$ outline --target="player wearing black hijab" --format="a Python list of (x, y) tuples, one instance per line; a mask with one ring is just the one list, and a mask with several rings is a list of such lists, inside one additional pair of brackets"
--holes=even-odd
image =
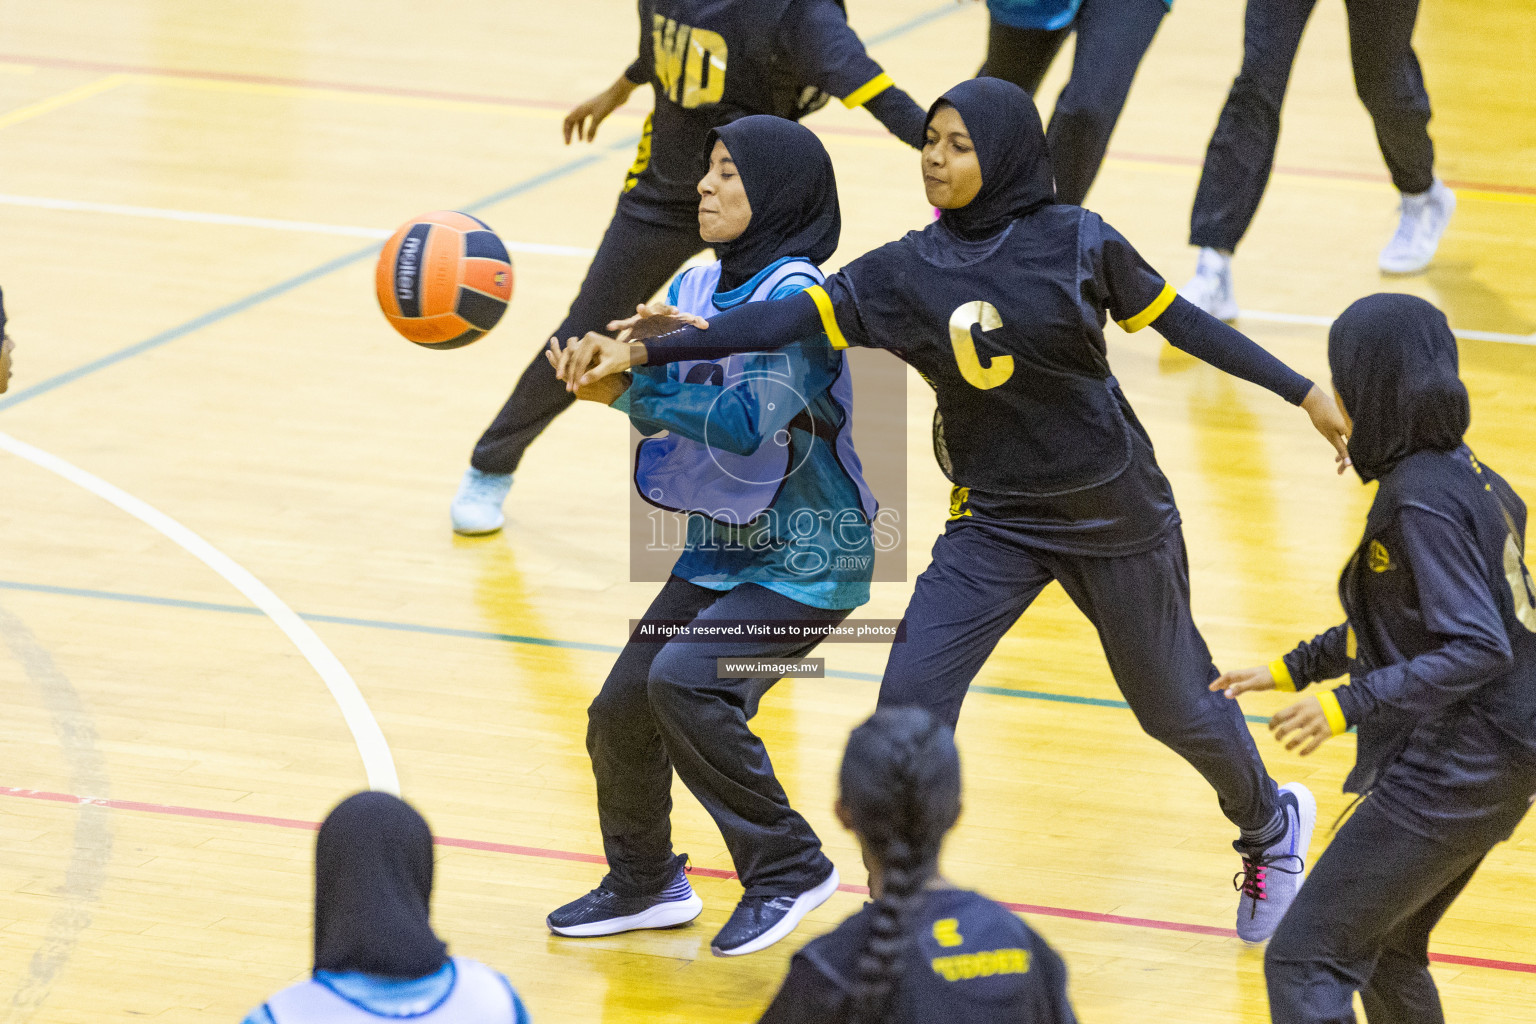
[(954, 485), (951, 516), (906, 611), (906, 642), (893, 645), (879, 697), (882, 705), (920, 704), (952, 725), (971, 682), (999, 640), (1051, 580), (1057, 580), (1097, 628), (1113, 675), (1143, 728), (1185, 758), (1216, 789), (1222, 810), (1239, 828), (1243, 867), (1237, 926), (1245, 940), (1267, 939), (1297, 888), (1315, 814), (1312, 796), (1298, 783), (1276, 790), (1239, 711), (1206, 690), (1218, 673), (1191, 615), (1186, 557), (1178, 512), (1149, 440), (1110, 371), (1102, 329), (1109, 313), (1129, 332), (1151, 325), (1176, 346), (1306, 408), (1316, 428), (1343, 454), (1344, 422), (1330, 397), (1251, 341), (1180, 298), (1119, 233), (1082, 207), (1055, 203), (1049, 159), (1037, 111), (1027, 94), (1010, 83), (982, 77), (951, 88), (930, 112), (922, 166), (928, 198), (944, 210), (939, 221), (858, 258), (805, 295), (743, 308), (648, 342), (624, 344), (592, 334), (570, 356), (571, 367), (590, 366), (581, 383), (632, 365), (776, 347), (821, 325), (834, 345), (885, 347), (917, 369), (935, 390), (934, 454)]
[[(638, 58), (606, 92), (578, 107), (565, 121), (565, 135), (592, 139), (599, 124), (640, 85), (651, 84), (655, 100), (614, 214), (575, 301), (554, 336), (561, 340), (603, 328), (611, 321), (631, 314), (669, 280), (681, 264), (704, 247), (698, 234), (695, 185), (706, 173), (709, 131), (746, 115), (765, 114), (798, 120), (836, 96), (849, 108), (863, 106), (897, 137), (915, 147), (922, 146), (923, 112), (868, 55), (847, 21), (842, 0), (639, 0), (640, 33)], [(503, 525), (502, 504), (526, 447), (572, 400), (540, 353), (524, 372), (508, 400), (477, 444), (450, 511), (455, 531), (465, 534), (492, 533)]]
[(1328, 349), (1334, 384), (1353, 423), (1348, 449), (1362, 481), (1379, 481), (1362, 538), (1340, 577), (1339, 594), (1347, 620), (1267, 666), (1229, 673), (1211, 685), (1231, 695), (1267, 689), (1293, 690), (1346, 674), (1348, 683), (1303, 699), (1275, 714), (1270, 727), (1289, 748), (1308, 755), (1331, 736), (1358, 727), (1357, 761), (1344, 786), (1363, 798), (1315, 866), (1265, 953), (1272, 1019), (1278, 1024), (1343, 1024), (1354, 1021), (1353, 994), (1359, 991), (1371, 1022), (1444, 1024), (1428, 961), (1428, 936), (1494, 845), (1509, 838), (1536, 796), (1536, 586), (1524, 564), (1526, 507), (1504, 479), (1477, 459), (1462, 439), (1471, 418), (1467, 392), (1459, 378), (1457, 344), (1442, 313), (1416, 296), (1379, 294), (1357, 301), (1331, 326)]
[[(703, 910), (671, 845), (671, 782), (674, 771), (714, 819), (745, 891), (710, 946), (717, 956), (746, 955), (781, 940), (838, 888), (838, 875), (810, 824), (791, 805), (762, 742), (749, 727), (762, 699), (780, 678), (772, 663), (809, 654), (823, 635), (869, 599), (874, 506), (852, 444), (852, 390), (843, 354), (828, 348), (815, 324), (803, 342), (778, 351), (656, 367), (601, 381), (580, 397), (611, 403), (646, 436), (635, 455), (635, 485), (645, 501), (688, 515), (686, 547), (589, 708), (588, 739), (608, 872), (599, 887), (548, 915), (551, 931), (576, 938), (685, 924)], [(832, 161), (813, 132), (785, 119), (752, 115), (712, 132), (710, 170), (698, 184), (700, 233), (722, 257), (719, 262), (685, 270), (670, 285), (670, 302), (699, 317), (797, 292), (825, 279), (818, 266), (836, 250), (841, 219)], [(686, 626), (697, 635), (668, 639), (670, 626)], [(751, 629), (796, 624), (773, 635)]]
[(429, 922), (433, 875), (433, 839), (425, 819), (405, 802), (387, 793), (368, 790), (344, 799), (323, 821), (316, 842), (313, 978), (280, 991), (246, 1018), (244, 1024), (363, 1024), (371, 1020), (397, 1020), (408, 1017), (417, 1024), (528, 1024), (528, 1013), (504, 976), (478, 962), (450, 956)]

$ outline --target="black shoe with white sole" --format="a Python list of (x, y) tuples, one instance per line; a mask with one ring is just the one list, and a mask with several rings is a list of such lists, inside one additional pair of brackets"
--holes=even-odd
[(744, 897), (710, 945), (715, 956), (735, 956), (753, 953), (769, 947), (789, 934), (810, 911), (824, 902), (836, 891), (840, 880), (835, 867), (823, 882), (811, 889), (798, 895), (786, 895), (774, 897)]
[(702, 901), (693, 891), (685, 873), (686, 855), (679, 856), (675, 873), (665, 890), (656, 896), (626, 897), (600, 886), (584, 896), (557, 909), (547, 916), (547, 926), (556, 934), (572, 937), (593, 937), (643, 929), (669, 928), (688, 923), (702, 912)]

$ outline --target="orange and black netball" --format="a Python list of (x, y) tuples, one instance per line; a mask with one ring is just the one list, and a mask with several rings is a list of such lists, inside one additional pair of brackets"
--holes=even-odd
[(407, 339), (426, 348), (451, 349), (473, 343), (494, 327), (502, 316), (513, 292), (513, 269), (505, 245), (487, 224), (468, 214), (452, 211), (436, 211), (417, 217), (403, 225), (383, 246), (376, 269), (376, 289), (379, 306), (393, 327)]

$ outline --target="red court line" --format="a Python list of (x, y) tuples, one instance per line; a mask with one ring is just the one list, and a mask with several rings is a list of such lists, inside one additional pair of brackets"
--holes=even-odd
[[(0, 795), (56, 803), (99, 806), (111, 809), (172, 816), (256, 824), (309, 831), (318, 831), (319, 823), (301, 820), (217, 810), (123, 800), (83, 797), (52, 792), (0, 786)], [(1234, 939), (1235, 931), (1224, 928), (1039, 905), (998, 901), (1003, 906), (1017, 913)], [(441, 836), (436, 836), (435, 845), (501, 853), (534, 858), (605, 864), (605, 858), (601, 855)], [(1536, 964), (1431, 952), (1430, 959), (1435, 962), (1507, 971), (1536, 974)], [(735, 879), (736, 873), (719, 869), (689, 867), (688, 873), (710, 878)], [(864, 886), (841, 884), (839, 891), (865, 895), (870, 891)]]
[[(530, 107), (561, 111), (570, 110), (570, 101), (529, 98), (270, 75), (174, 68), (5, 53), (0, 53), (0, 61), (58, 69), (150, 75), (177, 78), (321, 89), (362, 94), (478, 103), (510, 107)], [(1282, 165), (1276, 165), (1275, 171), (1294, 175), (1375, 182), (1389, 182), (1386, 174)], [(1452, 188), (1521, 195), (1536, 195), (1536, 186), (1512, 185), (1445, 179), (1445, 183)], [(1113, 150), (1108, 157), (1191, 167), (1203, 166), (1202, 158), (1160, 154), (1144, 154)], [(888, 134), (882, 130), (818, 126), (817, 130), (826, 134), (883, 137)]]

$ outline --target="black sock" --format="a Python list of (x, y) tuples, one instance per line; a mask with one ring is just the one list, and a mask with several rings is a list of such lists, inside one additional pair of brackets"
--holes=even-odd
[(1242, 830), (1238, 846), (1261, 851), (1279, 841), (1285, 835), (1288, 825), (1283, 808), (1277, 807), (1271, 820), (1264, 828), (1254, 831)]

